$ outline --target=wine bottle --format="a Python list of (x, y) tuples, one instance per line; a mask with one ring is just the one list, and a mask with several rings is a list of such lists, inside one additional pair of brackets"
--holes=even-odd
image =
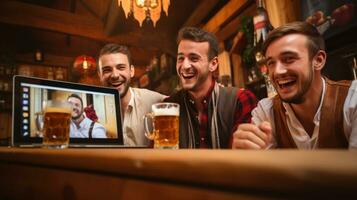
[(276, 95), (276, 92), (268, 76), (268, 73), (267, 68), (264, 61), (265, 61), (264, 56), (262, 50), (262, 46), (267, 37), (269, 32), (273, 29), (273, 27), (270, 22), (267, 11), (266, 12), (264, 0), (258, 0), (256, 1), (257, 7), (257, 14), (253, 17), (254, 29), (254, 40), (255, 58), (257, 67), (260, 68), (260, 71), (265, 81), (265, 86), (267, 90), (267, 97), (271, 97)]

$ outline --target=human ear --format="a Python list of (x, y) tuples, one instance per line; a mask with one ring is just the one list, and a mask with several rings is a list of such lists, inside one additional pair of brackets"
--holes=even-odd
[(322, 70), (322, 69), (324, 66), (326, 62), (326, 52), (322, 50), (319, 50), (314, 57), (312, 62), (314, 70), (318, 70), (318, 71)]
[(135, 70), (134, 65), (130, 65), (130, 77), (133, 78), (135, 74)]
[(218, 67), (218, 57), (217, 56), (212, 59), (211, 60), (209, 64), (209, 70), (210, 72), (214, 72)]

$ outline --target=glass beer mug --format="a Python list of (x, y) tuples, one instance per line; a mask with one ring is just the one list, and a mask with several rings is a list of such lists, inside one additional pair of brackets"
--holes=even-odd
[(67, 101), (61, 100), (63, 101), (55, 100), (50, 100), (46, 102), (44, 116), (43, 139), (43, 143), (44, 147), (51, 148), (64, 148), (68, 147), (69, 141), (69, 135), (71, 119), (72, 106)]
[[(144, 118), (144, 124), (145, 134), (147, 138), (154, 141), (154, 148), (163, 149), (178, 149), (179, 145), (179, 104), (175, 103), (157, 103), (152, 105), (152, 112), (145, 115)], [(149, 130), (152, 125), (152, 131)]]

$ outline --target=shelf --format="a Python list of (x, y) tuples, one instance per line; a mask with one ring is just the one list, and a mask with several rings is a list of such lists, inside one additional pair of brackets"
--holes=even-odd
[(249, 82), (246, 82), (245, 85), (251, 85), (259, 83), (264, 82), (264, 78), (262, 77), (260, 78), (259, 78)]
[(0, 91), (0, 94), (3, 95), (11, 95), (12, 93), (12, 91)]

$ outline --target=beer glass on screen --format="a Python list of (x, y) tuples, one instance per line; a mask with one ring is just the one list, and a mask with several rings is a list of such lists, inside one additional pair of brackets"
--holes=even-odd
[(71, 113), (72, 109), (71, 104), (64, 100), (63, 101), (55, 100), (48, 100), (46, 104), (44, 112), (44, 117), (43, 140), (43, 146), (49, 148), (64, 148), (68, 147), (69, 142), (69, 138), (71, 118)]
[[(144, 120), (145, 134), (147, 138), (154, 141), (154, 148), (165, 149), (178, 149), (179, 145), (179, 104), (173, 103), (157, 103), (152, 105), (152, 113), (149, 113), (144, 116)], [(152, 131), (148, 130), (150, 126), (149, 119), (151, 119), (152, 127)]]

